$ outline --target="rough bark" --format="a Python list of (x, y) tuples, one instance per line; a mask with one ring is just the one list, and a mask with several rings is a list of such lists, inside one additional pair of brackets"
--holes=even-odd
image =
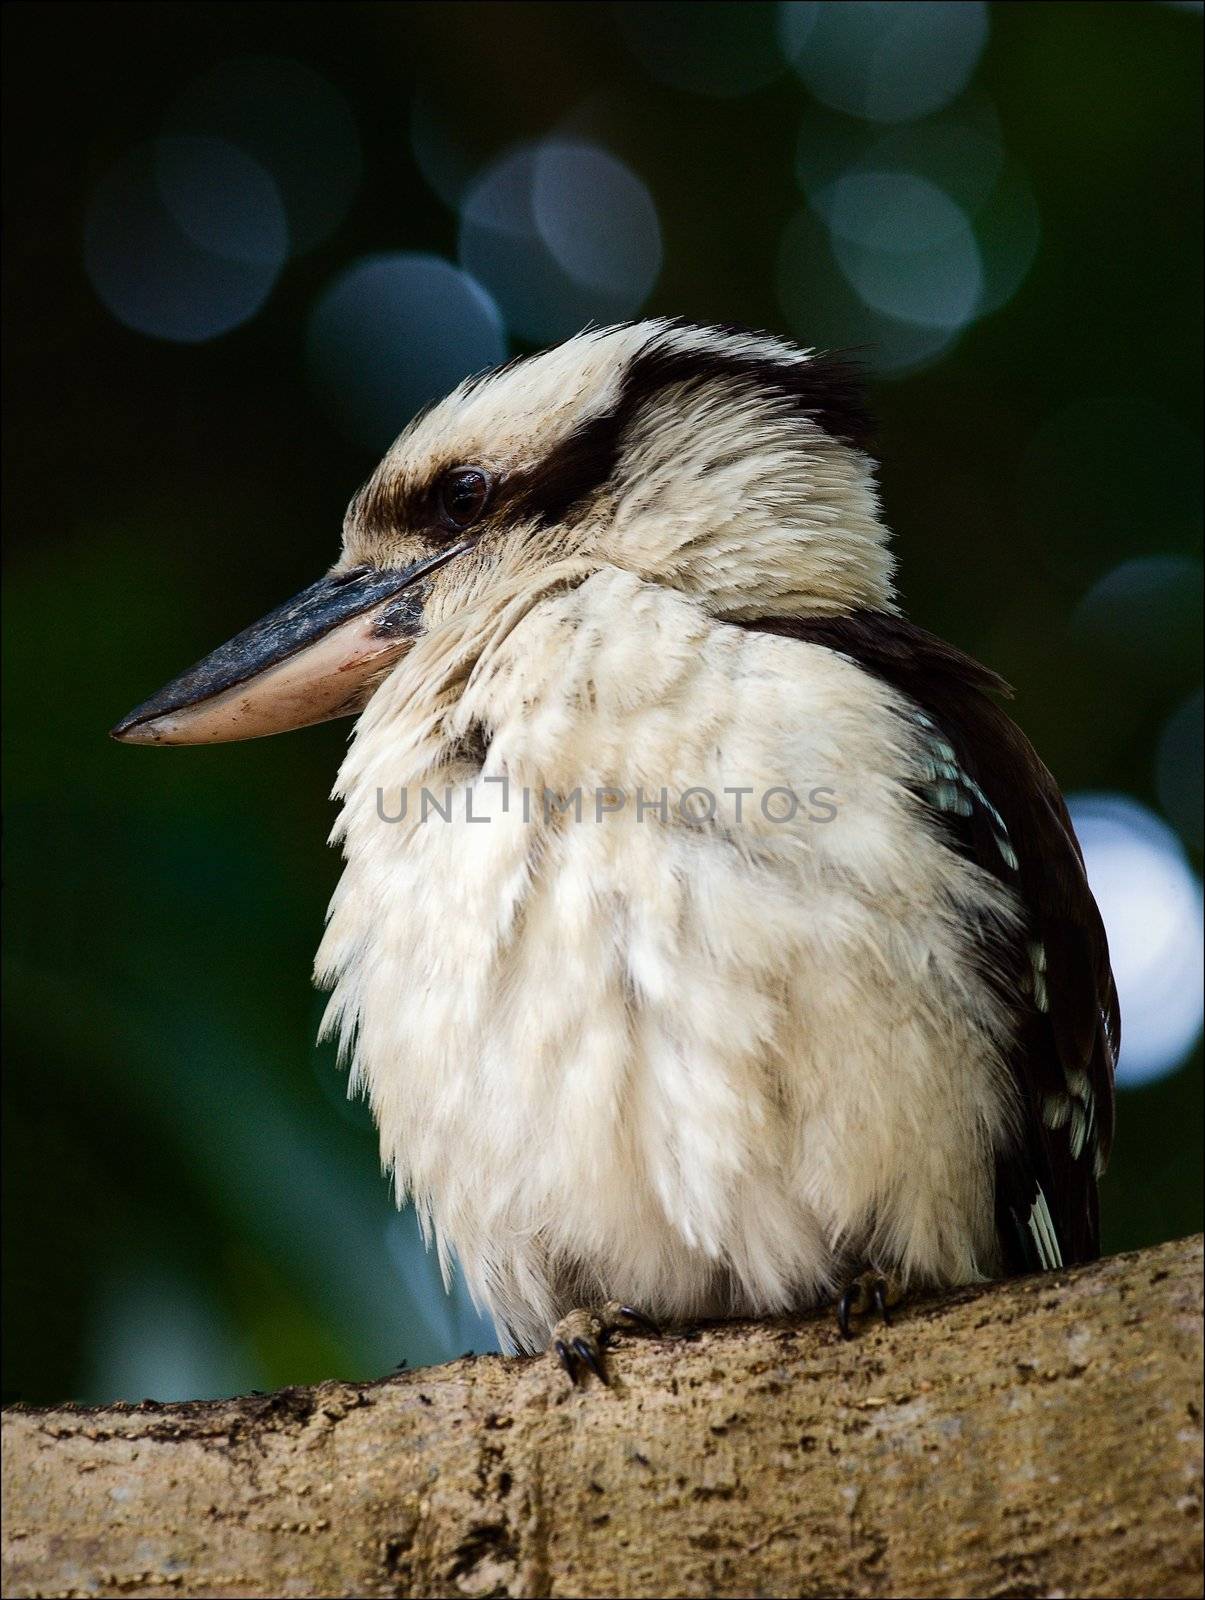
[(899, 1311), (894, 1324), (843, 1343), (828, 1318), (708, 1327), (696, 1339), (617, 1340), (610, 1355), (614, 1386), (572, 1389), (549, 1361), (477, 1357), (369, 1384), (334, 1383), (217, 1403), (8, 1412), (4, 1439), (5, 1595), (340, 1596), (899, 1596), (1189, 1596), (1201, 1593), (1202, 1247), (1199, 1237), (1060, 1274), (956, 1293)]

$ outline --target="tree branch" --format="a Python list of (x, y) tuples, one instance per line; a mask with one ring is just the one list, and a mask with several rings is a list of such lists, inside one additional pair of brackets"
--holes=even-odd
[(370, 1384), (335, 1383), (218, 1403), (8, 1412), (4, 1440), (4, 1591), (7, 1596), (102, 1594), (194, 1596), (505, 1595), (1191, 1596), (1201, 1594), (1202, 1246), (1199, 1237), (1055, 1275), (965, 1290), (907, 1309), (846, 1345), (828, 1318), (707, 1327), (696, 1340), (619, 1340), (612, 1348), (613, 1387), (572, 1390), (550, 1361), (476, 1357)]

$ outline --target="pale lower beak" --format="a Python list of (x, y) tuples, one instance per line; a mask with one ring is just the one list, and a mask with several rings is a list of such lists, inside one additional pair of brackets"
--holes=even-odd
[(228, 642), (135, 709), (110, 731), (121, 743), (190, 744), (243, 740), (281, 732), (359, 712), (384, 671), (406, 651), (422, 625), (422, 580), (472, 545), (463, 542), (402, 570), (364, 568), (330, 574)]

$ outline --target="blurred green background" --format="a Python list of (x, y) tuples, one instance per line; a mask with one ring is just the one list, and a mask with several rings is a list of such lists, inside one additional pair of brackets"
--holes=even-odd
[(410, 1214), (393, 1214), (368, 1116), (315, 1036), (321, 1005), (308, 973), (339, 862), (324, 846), (344, 723), (257, 744), (171, 751), (118, 748), (104, 734), (117, 717), (207, 650), (318, 575), (335, 555), (344, 503), (417, 403), (470, 369), (599, 321), (647, 311), (743, 323), (864, 350), (881, 427), (884, 493), (911, 615), (988, 661), (1018, 686), (1017, 716), (1070, 794), (1115, 948), (1128, 1032), (1116, 1154), (1104, 1190), (1106, 1248), (1117, 1251), (1201, 1227), (1200, 5), (955, 5), (15, 4), (6, 7), (6, 1045), (4, 1091), (4, 1391), (9, 1400), (178, 1398), (389, 1370), (493, 1345), (462, 1296), (446, 1299)]

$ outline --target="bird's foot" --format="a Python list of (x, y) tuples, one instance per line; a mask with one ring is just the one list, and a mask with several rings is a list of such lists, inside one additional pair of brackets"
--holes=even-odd
[(575, 1384), (587, 1368), (604, 1384), (609, 1383), (604, 1352), (611, 1335), (618, 1331), (643, 1332), (659, 1337), (661, 1331), (655, 1322), (640, 1311), (616, 1301), (610, 1301), (598, 1309), (577, 1309), (570, 1312), (554, 1326), (549, 1349)]
[(899, 1280), (890, 1272), (871, 1267), (863, 1270), (850, 1279), (836, 1303), (836, 1318), (842, 1337), (850, 1340), (853, 1336), (852, 1319), (859, 1319), (873, 1312), (880, 1316), (885, 1326), (890, 1326), (890, 1310), (902, 1300), (904, 1292)]

